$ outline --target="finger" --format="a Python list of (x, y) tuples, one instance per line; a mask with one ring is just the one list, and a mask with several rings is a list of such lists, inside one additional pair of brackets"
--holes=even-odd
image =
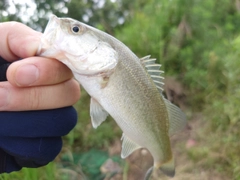
[(11, 62), (20, 58), (24, 58), (28, 57), (33, 56), (36, 54), (40, 41), (41, 33), (34, 30), (23, 24), (16, 22), (3, 22), (5, 23), (0, 23), (0, 34), (1, 38), (0, 45), (0, 56), (1, 56), (5, 59)]
[(44, 58), (42, 57), (31, 57), (23, 60), (17, 61), (11, 64), (8, 69), (7, 72), (7, 78), (10, 83), (16, 86), (22, 87), (33, 86), (45, 85), (56, 84), (63, 82), (73, 77), (71, 70), (66, 66), (57, 60)]
[(0, 111), (14, 111), (35, 110), (52, 109), (57, 108), (64, 107), (72, 105), (77, 102), (80, 96), (80, 88), (78, 83), (73, 79), (67, 81), (59, 84), (48, 86), (41, 86), (25, 88), (19, 88), (12, 85), (8, 82), (0, 82)]

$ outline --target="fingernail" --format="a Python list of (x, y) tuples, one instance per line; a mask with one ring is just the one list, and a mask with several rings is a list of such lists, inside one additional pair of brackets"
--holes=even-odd
[(8, 101), (8, 91), (4, 88), (0, 88), (0, 109), (1, 109), (5, 106), (7, 105)]
[(16, 72), (15, 77), (16, 83), (20, 86), (29, 86), (33, 84), (39, 77), (39, 72), (38, 68), (34, 65), (27, 64), (29, 65), (23, 65), (19, 67), (18, 68)]

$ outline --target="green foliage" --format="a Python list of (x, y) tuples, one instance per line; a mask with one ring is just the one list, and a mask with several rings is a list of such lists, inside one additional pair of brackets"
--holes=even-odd
[(226, 78), (226, 85), (227, 89), (224, 93), (219, 89), (214, 90), (222, 92), (222, 97), (217, 99), (212, 99), (214, 104), (218, 104), (218, 106), (208, 107), (208, 111), (221, 112), (219, 113), (215, 113), (209, 116), (209, 117), (214, 119), (214, 123), (212, 123), (212, 131), (222, 135), (222, 138), (218, 140), (220, 141), (219, 146), (224, 149), (224, 155), (228, 160), (228, 166), (230, 166), (233, 174), (233, 179), (240, 179), (240, 175), (239, 171), (240, 167), (239, 161), (240, 162), (239, 152), (240, 146), (239, 137), (240, 139), (240, 112), (238, 108), (240, 105), (240, 79), (239, 81), (240, 73), (240, 69), (239, 71), (240, 64), (239, 60), (240, 56), (240, 38), (239, 36), (231, 42), (231, 46), (228, 50), (228, 53), (223, 57), (224, 63), (224, 74)]
[(114, 34), (114, 29), (123, 23), (128, 13), (128, 8), (125, 7), (131, 6), (132, 2), (133, 1), (123, 0), (119, 0), (115, 2), (113, 2), (110, 0), (103, 1), (89, 0), (82, 1), (76, 0), (72, 0), (67, 4), (68, 10), (67, 16), (68, 14), (68, 16), (73, 18), (104, 30), (110, 34)]
[[(99, 1), (93, 0), (86, 0), (82, 1), (76, 0), (34, 0), (33, 3), (25, 2), (10, 3), (9, 1), (5, 0), (0, 2), (0, 22), (9, 21), (18, 21), (23, 22), (34, 29), (41, 31), (43, 31), (46, 26), (47, 22), (49, 18), (50, 14), (54, 14), (60, 17), (70, 17), (89, 24), (104, 30), (111, 34), (114, 34), (114, 29), (124, 23), (125, 19), (129, 13), (128, 10), (133, 5), (132, 1), (124, 0), (119, 0), (115, 2), (108, 0)], [(34, 15), (27, 15), (30, 11), (34, 11)], [(23, 19), (23, 15), (27, 17), (28, 21)]]
[[(21, 19), (19, 15), (17, 15), (17, 12), (19, 11), (16, 11), (16, 14), (12, 12), (9, 12), (8, 10), (10, 7), (10, 2), (7, 0), (4, 0), (0, 1), (0, 22), (9, 21), (21, 21)], [(12, 5), (15, 6), (16, 10), (18, 10), (20, 9), (20, 6), (16, 4), (17, 5)]]
[(52, 162), (47, 165), (47, 166), (41, 168), (35, 169), (37, 168), (30, 168), (32, 169), (27, 168), (23, 168), (21, 171), (17, 172), (13, 172), (10, 174), (0, 174), (0, 180), (36, 180), (40, 179), (44, 180), (55, 179), (57, 171), (56, 164)]
[(240, 28), (239, 20), (240, 16), (239, 10), (234, 1), (215, 0), (205, 1), (198, 1), (178, 0), (172, 1), (164, 0), (160, 1), (154, 0), (149, 0), (147, 4), (135, 11), (130, 20), (120, 29), (116, 33), (117, 37), (130, 47), (140, 57), (149, 54), (157, 58), (163, 66), (166, 74), (175, 76), (182, 81), (188, 90), (187, 94), (192, 110), (203, 111), (206, 119), (206, 126), (202, 131), (200, 138), (203, 141), (200, 146), (191, 149), (188, 153), (189, 157), (200, 167), (209, 169), (213, 168), (233, 179), (240, 179), (239, 171), (240, 165), (240, 160), (239, 153), (240, 145), (239, 141), (240, 135), (239, 131), (240, 127), (240, 112), (238, 107), (240, 106), (240, 69), (240, 52), (240, 38), (233, 39), (237, 36), (239, 36)]
[(67, 13), (66, 3), (68, 2), (65, 0), (37, 0), (25, 2), (17, 1), (18, 2), (12, 1), (4, 0), (0, 2), (0, 20), (1, 22), (8, 21), (14, 21), (23, 22), (34, 29), (39, 31), (43, 31), (46, 26), (50, 14), (55, 14), (58, 16), (65, 16), (63, 15)]
[(30, 17), (30, 21), (27, 24), (31, 27), (35, 29), (43, 31), (46, 26), (47, 22), (49, 18), (50, 14), (54, 14), (61, 17), (61, 16), (65, 16), (67, 12), (67, 8), (66, 8), (68, 1), (64, 0), (34, 0), (34, 2), (36, 6), (35, 15)]
[(218, 1), (214, 0), (208, 1), (198, 1), (178, 0), (173, 1), (165, 0), (159, 1), (155, 0), (151, 0), (143, 7), (136, 11), (130, 20), (116, 34), (118, 38), (124, 42), (135, 52), (141, 57), (150, 54), (158, 59), (163, 66), (167, 74), (175, 76), (182, 81), (189, 90), (189, 95), (193, 95), (191, 100), (191, 104), (196, 109), (203, 107), (205, 100), (204, 98), (206, 90), (212, 90), (208, 87), (213, 85), (213, 79), (217, 77), (220, 81), (214, 82), (214, 86), (220, 87), (224, 89), (225, 78), (221, 72), (222, 65), (220, 59), (228, 51), (224, 50), (229, 46), (229, 40), (235, 36), (235, 34), (239, 32), (240, 28), (238, 19), (240, 15), (234, 5), (233, 1)]

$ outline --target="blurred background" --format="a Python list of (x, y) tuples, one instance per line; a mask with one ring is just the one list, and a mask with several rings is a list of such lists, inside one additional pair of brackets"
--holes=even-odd
[[(165, 72), (165, 93), (171, 101), (181, 107), (188, 117), (188, 125), (182, 133), (172, 137), (172, 147), (176, 162), (176, 175), (172, 180), (240, 180), (240, 55), (240, 0), (209, 0), (205, 1), (195, 0), (138, 0), (134, 1), (124, 0), (19, 0), (0, 0), (0, 22), (9, 21), (17, 21), (22, 22), (36, 30), (43, 32), (49, 17), (52, 13), (60, 17), (71, 17), (100, 29), (116, 37), (127, 45), (135, 53), (140, 57), (150, 55), (156, 58)], [(70, 134), (63, 138), (64, 142), (63, 148), (56, 160), (45, 167), (34, 169), (25, 168), (18, 172), (0, 175), (0, 180), (40, 180), (58, 179), (63, 180), (67, 179), (112, 180), (141, 180), (145, 172), (152, 164), (152, 158), (146, 150), (138, 150), (125, 160), (120, 159), (121, 143), (121, 131), (111, 117), (97, 129), (93, 129), (90, 123), (89, 106), (89, 97), (83, 90), (81, 99), (75, 106), (78, 112), (78, 124)], [(170, 179), (160, 173), (158, 179)]]

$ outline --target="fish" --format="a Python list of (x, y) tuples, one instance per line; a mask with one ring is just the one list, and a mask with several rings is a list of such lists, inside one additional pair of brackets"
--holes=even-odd
[(98, 29), (71, 18), (62, 18), (52, 15), (44, 31), (37, 53), (38, 56), (54, 58), (66, 65), (72, 72), (75, 78), (91, 97), (90, 102), (90, 115), (93, 128), (97, 128), (110, 115), (121, 129), (123, 133), (121, 138), (122, 142), (121, 157), (126, 158), (136, 150), (142, 148), (146, 148), (151, 154), (153, 158), (153, 166), (146, 172), (145, 179), (148, 179), (160, 169), (161, 171), (172, 178), (175, 174), (175, 165), (170, 143), (170, 137), (184, 129), (186, 122), (186, 116), (181, 109), (166, 99), (163, 94), (164, 78), (160, 75), (164, 72), (160, 70), (161, 65), (156, 63), (156, 60), (149, 55), (142, 58), (137, 57), (126, 45), (114, 37)]

